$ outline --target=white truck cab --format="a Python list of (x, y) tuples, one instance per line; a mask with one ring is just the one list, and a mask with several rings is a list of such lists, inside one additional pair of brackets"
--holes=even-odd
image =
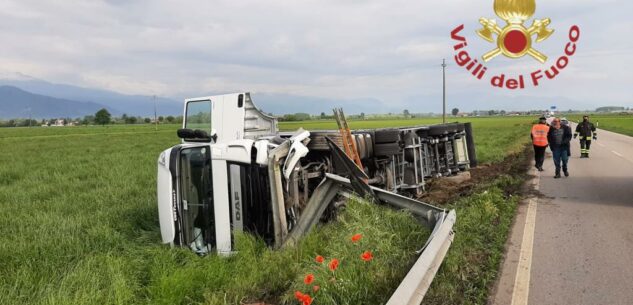
[[(251, 100), (249, 92), (187, 99), (185, 102), (183, 124), (179, 132), (182, 143), (164, 151), (159, 155), (157, 185), (158, 207), (162, 239), (164, 243), (189, 247), (197, 253), (204, 254), (215, 248), (220, 253), (229, 253), (232, 248), (232, 229), (243, 230), (245, 217), (242, 205), (252, 203), (252, 198), (244, 198), (243, 193), (254, 195), (258, 194), (242, 188), (250, 187), (249, 181), (245, 181), (246, 172), (257, 172), (258, 163), (252, 163), (253, 159), (267, 159), (268, 140), (259, 140), (255, 146), (255, 140), (265, 136), (274, 136), (277, 132), (277, 120), (257, 109)], [(249, 229), (266, 231), (264, 219), (252, 223), (256, 226)]]

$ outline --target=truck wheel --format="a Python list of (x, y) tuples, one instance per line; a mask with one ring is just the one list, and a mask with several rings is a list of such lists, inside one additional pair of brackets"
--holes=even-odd
[(363, 160), (367, 158), (367, 150), (365, 146), (365, 143), (363, 134), (355, 134), (354, 137), (354, 141), (355, 139), (356, 146), (359, 156), (359, 158)]
[(400, 135), (399, 137), (400, 131), (397, 129), (381, 129), (375, 131), (375, 139), (374, 139), (376, 144), (381, 144), (398, 142), (400, 139)]
[(401, 148), (398, 142), (395, 143), (384, 143), (376, 144), (374, 148), (374, 153), (375, 151), (376, 156), (390, 156), (398, 154), (401, 152)]
[(315, 151), (330, 151), (329, 147), (325, 138), (326, 136), (333, 140), (336, 145), (343, 149), (343, 144), (341, 135), (337, 132), (317, 131), (313, 132), (312, 131), (310, 136), (311, 140), (308, 145), (308, 149)]
[[(406, 146), (413, 145), (417, 136), (415, 133), (410, 132), (410, 133), (405, 134), (403, 138), (405, 145)], [(415, 149), (413, 148), (408, 148), (410, 149), (405, 149), (405, 161), (409, 162), (413, 162), (414, 160)]]
[(447, 126), (443, 125), (433, 125), (435, 126), (431, 126), (430, 129), (428, 133), (429, 136), (433, 136), (434, 137), (443, 135), (448, 133), (448, 129)]
[(364, 137), (365, 144), (367, 152), (367, 156), (368, 158), (372, 158), (374, 155), (374, 147), (372, 139), (372, 136), (369, 134), (365, 134)]

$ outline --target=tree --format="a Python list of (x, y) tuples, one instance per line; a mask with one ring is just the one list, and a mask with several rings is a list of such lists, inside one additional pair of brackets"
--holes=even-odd
[(403, 112), (404, 116), (406, 117), (410, 116), (410, 114), (409, 110), (405, 109)]
[(366, 113), (362, 112), (360, 114), (360, 119), (364, 120), (365, 118), (365, 114)]
[(111, 121), (111, 114), (104, 108), (101, 109), (95, 113), (95, 121), (97, 124), (104, 125), (109, 124)]
[(144, 121), (146, 123), (151, 123), (151, 119), (149, 118), (145, 118)]
[(95, 117), (91, 115), (87, 115), (81, 120), (81, 124), (83, 125), (87, 125), (91, 124), (95, 121)]
[(325, 119), (326, 118), (326, 114), (323, 112), (322, 111), (320, 115), (321, 119)]
[(133, 116), (130, 117), (129, 116), (126, 123), (129, 124), (136, 124), (137, 122), (137, 117)]
[(171, 116), (167, 116), (166, 119), (168, 123), (174, 123), (172, 122), (176, 119), (174, 117), (170, 115)]
[(459, 113), (459, 109), (457, 108), (453, 108), (451, 112), (453, 116), (457, 116)]
[(158, 119), (158, 121), (162, 123), (164, 121), (164, 117), (163, 116), (159, 116)]

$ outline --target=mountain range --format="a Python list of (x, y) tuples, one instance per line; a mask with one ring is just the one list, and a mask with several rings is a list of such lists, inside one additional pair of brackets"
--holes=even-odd
[(118, 113), (111, 108), (101, 104), (90, 102), (80, 102), (31, 93), (12, 86), (0, 86), (0, 118), (32, 118), (36, 119), (43, 118), (70, 117), (83, 117), (84, 115), (93, 114), (101, 108), (105, 108), (114, 114)]
[[(182, 111), (182, 101), (185, 97), (169, 98), (138, 95), (128, 95), (101, 89), (87, 88), (70, 85), (53, 83), (18, 73), (0, 73), (0, 119), (33, 117), (34, 118), (76, 117), (94, 114), (98, 109), (106, 108), (114, 115), (129, 115), (149, 117), (153, 116), (155, 101), (158, 115), (180, 115)], [(323, 112), (329, 113), (332, 108), (344, 106), (355, 111), (350, 113), (374, 113), (401, 112), (402, 109), (385, 108), (381, 101), (371, 98), (359, 98), (341, 100), (316, 97), (274, 93), (255, 93), (253, 97), (255, 104), (266, 112), (277, 114), (294, 113), (298, 112), (316, 114)], [(190, 94), (186, 97), (216, 95), (220, 92), (208, 92)]]
[(167, 98), (138, 95), (128, 95), (101, 89), (87, 88), (62, 84), (56, 84), (17, 73), (13, 74), (0, 74), (0, 118), (9, 118), (28, 117), (30, 113), (35, 118), (75, 117), (93, 114), (99, 109), (106, 108), (114, 115), (124, 114), (139, 116), (154, 116), (154, 103), (156, 103), (157, 115), (179, 115), (182, 111), (182, 102)]
[[(158, 115), (182, 115), (182, 102), (185, 97), (217, 95), (224, 92), (196, 92), (177, 97), (154, 97), (150, 95), (129, 95), (101, 89), (87, 88), (70, 85), (53, 83), (18, 73), (0, 72), (0, 119), (33, 117), (38, 118), (77, 117), (93, 114), (100, 108), (107, 108), (115, 117), (124, 114), (136, 116), (150, 117), (154, 116), (154, 104)], [(251, 92), (256, 105), (266, 112), (278, 115), (299, 112), (312, 114), (329, 113), (333, 108), (344, 107), (347, 114), (357, 114), (402, 113), (405, 108), (412, 113), (422, 113), (441, 112), (441, 98), (432, 94), (412, 96), (403, 101), (386, 101), (372, 97), (360, 96), (339, 99), (276, 93), (258, 92)], [(546, 96), (510, 95), (498, 97), (483, 93), (475, 94), (457, 91), (448, 93), (448, 110), (456, 107), (463, 111), (494, 109), (520, 110), (548, 109), (553, 105), (558, 105), (561, 110), (569, 109), (572, 104), (574, 109), (591, 109), (595, 107), (594, 102), (572, 100), (563, 96)]]

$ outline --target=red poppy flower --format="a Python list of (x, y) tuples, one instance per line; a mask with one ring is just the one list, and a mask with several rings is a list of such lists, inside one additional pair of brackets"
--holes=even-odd
[(299, 291), (295, 291), (295, 297), (299, 302), (303, 301), (305, 295), (303, 293)]
[(314, 275), (312, 274), (307, 274), (304, 278), (304, 283), (307, 285), (311, 285), (314, 280)]
[(334, 271), (338, 268), (339, 264), (339, 260), (335, 258), (331, 260), (329, 264), (329, 269), (333, 271)]
[(313, 292), (317, 293), (316, 292), (320, 289), (320, 286), (316, 285), (314, 286), (313, 287)]
[(302, 303), (304, 305), (311, 305), (312, 301), (313, 301), (310, 295), (306, 294), (303, 296)]
[(324, 257), (320, 255), (317, 255), (315, 259), (316, 262), (319, 263), (323, 263), (324, 261)]
[(372, 260), (373, 259), (373, 255), (370, 251), (366, 251), (361, 255), (361, 259), (366, 262), (368, 262)]
[(356, 234), (351, 237), (351, 241), (354, 242), (354, 243), (359, 241), (362, 237), (362, 235), (360, 234)]

